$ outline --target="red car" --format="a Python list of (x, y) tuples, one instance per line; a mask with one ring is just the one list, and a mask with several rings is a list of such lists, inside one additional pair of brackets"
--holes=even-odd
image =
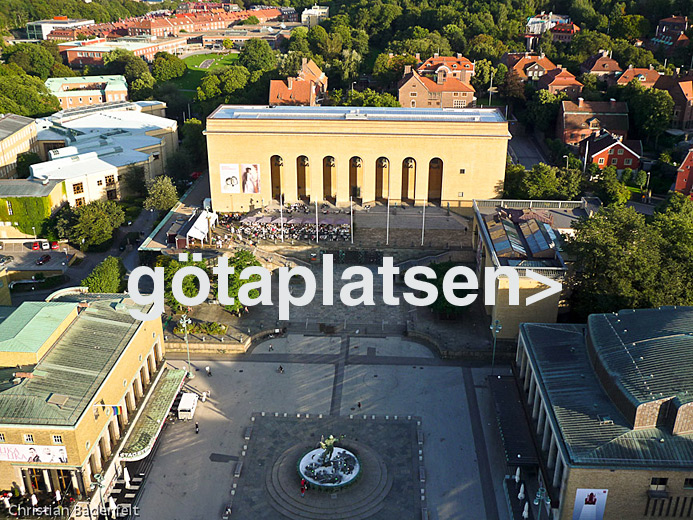
[(40, 243), (38, 241), (34, 241), (32, 245), (32, 250), (40, 250)]
[(36, 265), (43, 265), (51, 260), (51, 256), (47, 254), (43, 254), (36, 262)]
[(52, 241), (50, 244), (50, 248), (53, 250), (58, 250), (59, 248), (59, 243), (56, 241)]

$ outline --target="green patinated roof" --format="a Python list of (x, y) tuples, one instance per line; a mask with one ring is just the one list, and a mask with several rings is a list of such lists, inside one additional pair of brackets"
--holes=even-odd
[(148, 455), (167, 417), (168, 413), (186, 375), (186, 370), (167, 369), (162, 375), (140, 415), (137, 421), (132, 427), (130, 436), (121, 451), (121, 456), (129, 460), (139, 460)]
[[(594, 466), (605, 465), (612, 467), (678, 467), (693, 468), (693, 434), (683, 435), (673, 435), (671, 430), (660, 428), (633, 430), (632, 426), (606, 394), (596, 376), (588, 355), (585, 340), (585, 325), (535, 324), (525, 323), (520, 326), (520, 333), (539, 375), (540, 386), (547, 397), (550, 419), (557, 427), (571, 463)], [(657, 325), (649, 319), (655, 316), (644, 314), (642, 331), (656, 329)], [(672, 371), (681, 371), (687, 367), (680, 361), (667, 368)], [(659, 314), (660, 324), (666, 321), (666, 314)], [(684, 326), (690, 330), (690, 322)]]
[[(90, 405), (96, 393), (142, 323), (130, 316), (129, 310), (134, 308), (146, 313), (150, 306), (139, 306), (127, 298), (124, 306), (116, 306), (124, 297), (116, 295), (99, 295), (100, 299), (91, 299), (89, 307), (85, 308), (34, 368), (32, 378), (23, 379), (20, 383), (0, 393), (0, 424), (21, 424), (73, 426)], [(48, 402), (51, 397), (68, 398), (63, 405), (59, 406)]]
[(589, 317), (589, 329), (599, 357), (613, 379), (619, 381), (625, 393), (635, 405), (663, 398), (677, 398), (681, 404), (693, 401), (693, 307), (664, 307), (656, 309), (624, 310), (616, 314), (597, 314)]
[(5, 352), (30, 353), (36, 353), (41, 347), (77, 306), (77, 303), (49, 302), (24, 302), (0, 323), (0, 351)]

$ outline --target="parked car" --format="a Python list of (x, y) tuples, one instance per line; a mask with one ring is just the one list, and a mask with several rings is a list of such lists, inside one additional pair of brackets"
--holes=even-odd
[(50, 250), (50, 246), (49, 242), (42, 242), (41, 245), (42, 250)]
[(52, 241), (50, 244), (51, 251), (52, 250), (58, 250), (59, 248), (59, 243), (56, 241)]
[(3, 266), (8, 264), (14, 260), (15, 259), (11, 256), (7, 255), (1, 255), (0, 258), (0, 266)]
[(32, 250), (40, 250), (40, 245), (38, 241), (34, 241), (32, 245)]
[(46, 254), (44, 254), (36, 261), (36, 265), (43, 265), (48, 262), (50, 261), (51, 257), (50, 255)]

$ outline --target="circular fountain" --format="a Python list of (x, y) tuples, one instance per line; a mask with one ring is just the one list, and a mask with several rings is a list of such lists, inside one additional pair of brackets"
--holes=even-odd
[(356, 481), (361, 471), (361, 465), (357, 457), (349, 450), (335, 446), (331, 458), (327, 457), (324, 449), (320, 448), (314, 449), (303, 455), (298, 462), (298, 471), (302, 478), (309, 482), (311, 487), (319, 489), (334, 490), (345, 487)]

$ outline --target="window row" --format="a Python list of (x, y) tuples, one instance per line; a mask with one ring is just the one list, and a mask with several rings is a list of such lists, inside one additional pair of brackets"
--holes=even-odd
[[(24, 434), (23, 439), (25, 444), (34, 444), (35, 442), (33, 434)], [(53, 444), (63, 444), (63, 440), (62, 435), (52, 435), (52, 440)], [(6, 442), (6, 437), (4, 433), (0, 433), (0, 443)]]

